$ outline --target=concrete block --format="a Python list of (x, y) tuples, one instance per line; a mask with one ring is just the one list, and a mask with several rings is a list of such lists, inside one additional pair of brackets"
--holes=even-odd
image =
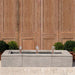
[[(2, 67), (72, 67), (72, 62), (73, 64), (72, 58), (73, 60), (72, 56), (68, 51), (64, 50), (57, 50), (53, 51), (56, 52), (53, 54), (52, 55), (50, 50), (40, 50), (37, 52), (45, 52), (49, 53), (50, 51), (50, 54), (45, 54), (44, 53), (42, 54), (37, 53), (39, 54), (33, 53), (37, 51), (32, 50), (27, 50), (29, 51), (25, 50), (27, 51), (21, 51), (23, 52), (27, 52), (25, 54), (23, 53), (24, 54), (21, 53), (20, 55), (19, 50), (12, 50), (12, 52), (16, 52), (14, 54), (10, 54), (9, 51), (10, 50), (7, 50), (2, 54), (1, 59), (1, 63)], [(28, 52), (33, 52), (30, 54), (28, 54)], [(56, 54), (55, 53), (59, 52), (60, 53)], [(17, 51), (17, 55), (16, 53)]]

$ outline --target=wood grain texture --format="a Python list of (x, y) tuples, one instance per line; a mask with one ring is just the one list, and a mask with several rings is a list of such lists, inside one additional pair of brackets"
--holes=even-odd
[(0, 31), (2, 34), (3, 30), (3, 0), (0, 0)]
[(59, 41), (64, 43), (68, 40), (75, 40), (75, 20), (74, 22), (75, 18), (75, 0), (0, 0), (0, 40), (5, 40), (7, 42), (12, 40), (17, 41), (18, 45), (23, 47), (23, 49), (35, 49), (36, 45), (40, 46), (39, 47), (39, 49), (51, 49), (52, 45), (56, 42)]
[(15, 32), (16, 31), (17, 21), (17, 0), (4, 0), (4, 32)]
[(7, 39), (9, 41), (13, 40), (17, 41), (17, 0), (0, 0), (0, 17), (1, 15), (0, 20), (0, 26), (1, 30), (0, 28), (1, 34), (0, 35), (0, 39), (6, 41), (7, 43)]
[(21, 28), (20, 32), (20, 36), (19, 40), (20, 38), (20, 43), (19, 43), (23, 48), (24, 49), (33, 49), (34, 50), (37, 44), (38, 45), (40, 49), (41, 44), (40, 46), (40, 1), (34, 0), (19, 0), (20, 6), (20, 30)]
[(35, 0), (23, 0), (23, 12), (22, 10), (23, 16), (23, 24), (22, 28), (23, 26), (22, 31), (25, 33), (31, 33), (35, 31), (33, 30), (35, 26)]
[(75, 15), (74, 17), (75, 13), (74, 15), (75, 1), (73, 0), (60, 0), (59, 4), (60, 2), (59, 9), (59, 17), (60, 15), (59, 20), (59, 25), (60, 23), (59, 28), (59, 41), (63, 42), (64, 43), (68, 40), (75, 40), (75, 28), (74, 19)]
[(57, 38), (58, 34), (58, 0), (57, 1), (55, 0), (43, 0), (43, 26), (41, 27), (43, 27), (42, 31), (43, 29), (41, 37), (42, 36), (41, 40), (42, 39), (43, 39), (42, 42), (43, 48), (41, 49), (51, 49), (52, 45), (57, 41), (58, 41), (58, 36)]

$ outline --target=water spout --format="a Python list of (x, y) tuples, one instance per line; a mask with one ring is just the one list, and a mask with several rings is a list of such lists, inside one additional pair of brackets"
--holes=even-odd
[(38, 53), (39, 48), (37, 44), (36, 49), (36, 53)]
[(20, 54), (22, 50), (22, 49), (21, 45), (19, 48)]
[(52, 46), (52, 54), (54, 54), (55, 46)]

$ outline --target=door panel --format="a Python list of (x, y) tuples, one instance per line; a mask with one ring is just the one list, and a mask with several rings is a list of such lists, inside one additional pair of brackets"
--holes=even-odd
[[(3, 0), (0, 0), (0, 36), (3, 30)], [(0, 37), (1, 39), (1, 35)]]
[(42, 6), (43, 10), (42, 9), (40, 10), (44, 13), (40, 14), (42, 15), (42, 25), (41, 23), (42, 27), (40, 28), (42, 28), (41, 37), (42, 42), (41, 40), (42, 44), (41, 42), (42, 49), (51, 49), (51, 47), (57, 40), (58, 42), (58, 0), (42, 0), (42, 4), (43, 8)]
[(8, 1), (4, 0), (4, 32), (8, 32), (6, 33), (11, 32), (15, 32), (16, 31), (17, 19), (17, 0), (6, 0)]
[(35, 44), (33, 43), (35, 43), (34, 39), (25, 39), (27, 40), (23, 40), (23, 49), (25, 49), (32, 50), (30, 49), (34, 50), (35, 48)]
[(36, 0), (19, 0), (20, 6), (20, 37), (19, 35), (20, 39), (20, 44), (23, 48), (24, 49), (33, 49), (34, 50), (37, 44), (38, 45), (40, 49), (40, 2)]
[(44, 19), (43, 22), (44, 20), (43, 29), (43, 33), (46, 34), (56, 34), (55, 30), (56, 26), (55, 24), (56, 16), (58, 14), (54, 14), (56, 13), (56, 9), (55, 4), (56, 6), (55, 0), (45, 0), (43, 1), (44, 9), (43, 7), (44, 12), (43, 10), (44, 15)]
[(75, 16), (74, 17), (75, 13), (74, 11), (75, 5), (75, 1), (73, 0), (60, 0), (60, 3), (59, 8), (63, 10), (58, 10), (60, 11), (59, 16), (60, 16), (59, 19), (60, 19), (59, 24), (60, 24), (59, 27), (59, 41), (63, 42), (64, 43), (68, 40), (75, 40), (75, 31), (74, 27), (75, 29), (75, 24), (74, 20)]
[(17, 7), (18, 9), (17, 4), (17, 0), (0, 0), (0, 33), (1, 31), (0, 36), (0, 40), (5, 40), (7, 42), (13, 40), (18, 41), (17, 38), (17, 33), (18, 35), (17, 30)]
[(35, 20), (34, 22), (35, 18), (35, 0), (31, 1), (33, 0), (23, 0), (23, 12), (22, 10), (23, 14), (23, 18), (22, 31), (24, 33), (29, 33), (27, 34), (31, 33), (30, 34), (34, 32), (33, 28), (34, 30), (35, 28)]

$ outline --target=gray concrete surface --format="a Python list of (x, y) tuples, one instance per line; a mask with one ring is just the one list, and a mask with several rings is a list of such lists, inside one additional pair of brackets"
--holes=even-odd
[[(2, 67), (72, 67), (72, 62), (73, 64), (72, 60), (72, 56), (68, 51), (64, 50), (56, 50), (53, 52), (57, 52), (55, 53), (60, 52), (59, 54), (11, 54), (10, 55), (9, 50), (6, 50), (2, 55), (1, 59), (1, 63)], [(37, 52), (49, 52), (52, 50), (40, 50)], [(35, 50), (28, 50), (30, 51), (26, 50), (22, 52), (35, 52)], [(11, 50), (14, 52), (20, 52), (17, 50), (13, 51), (15, 50)]]
[(12, 67), (8, 67), (6, 68), (0, 68), (0, 75), (75, 75), (75, 68), (70, 68), (72, 67), (66, 68), (62, 68), (56, 67), (52, 68), (54, 67), (38, 67), (40, 68), (35, 67), (31, 68), (32, 67), (23, 67), (25, 68), (21, 67), (16, 67), (10, 68)]
[[(58, 67), (1, 67), (1, 60), (0, 62), (0, 75), (75, 75), (75, 68), (73, 67), (60, 67), (62, 68)], [(74, 64), (74, 66), (75, 66), (75, 65)]]

